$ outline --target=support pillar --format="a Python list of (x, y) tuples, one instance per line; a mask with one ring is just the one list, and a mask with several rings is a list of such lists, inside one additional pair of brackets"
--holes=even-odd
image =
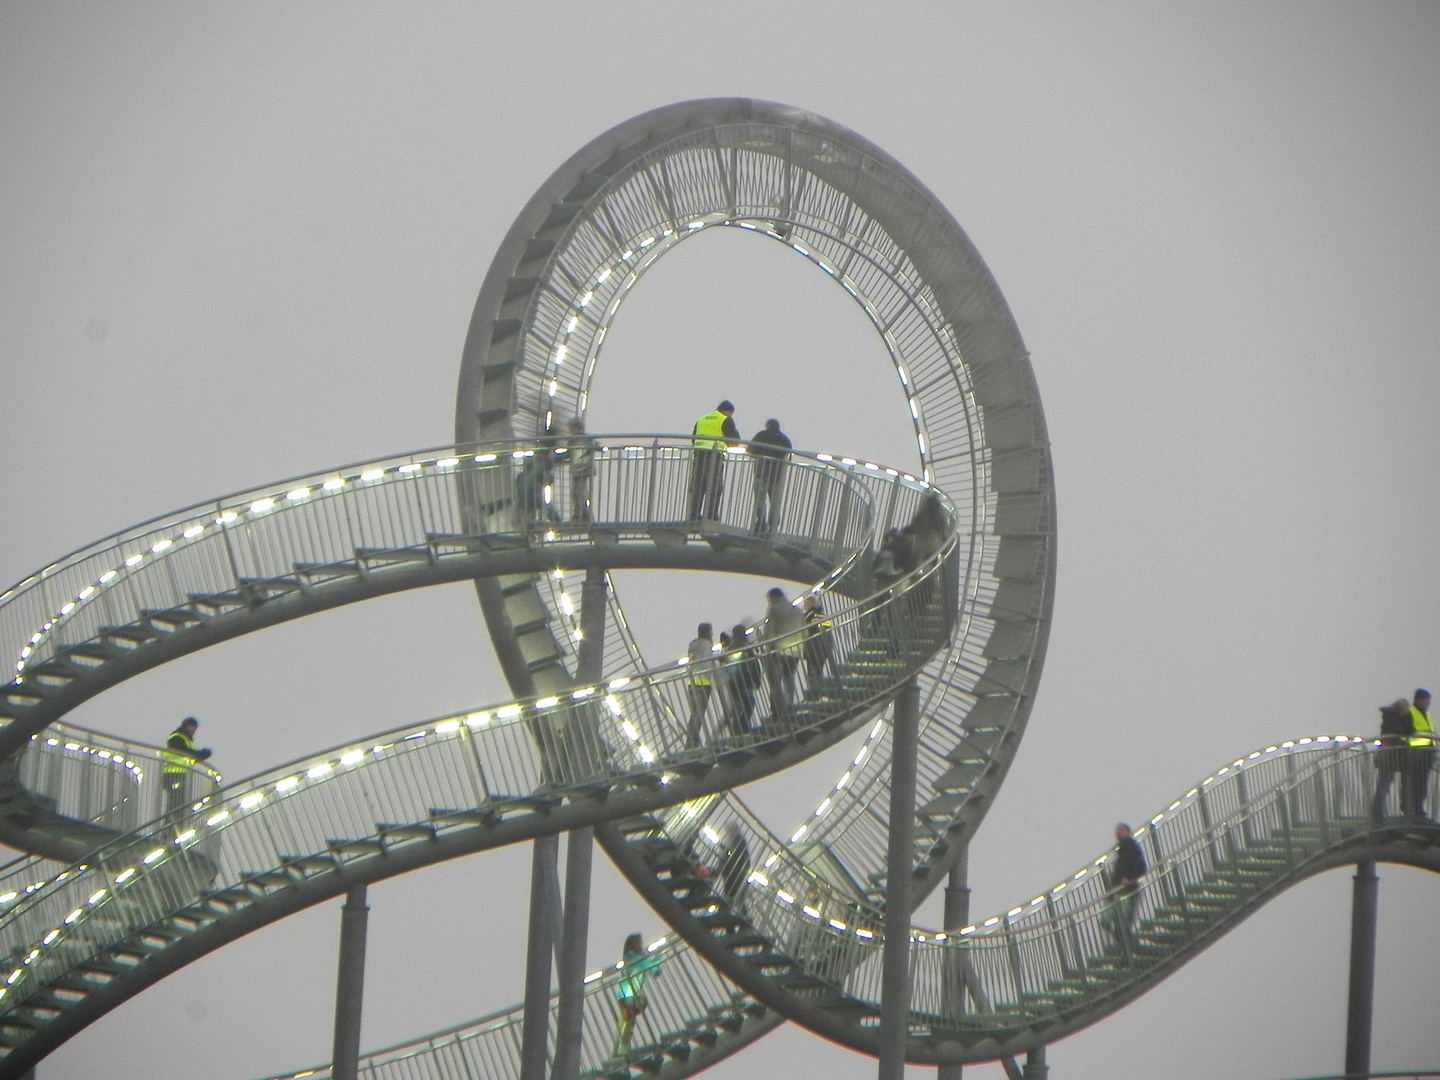
[(918, 740), (918, 685), (912, 681), (897, 695), (892, 710), (892, 730), (889, 829), (886, 876), (885, 920), (886, 929), (882, 963), (882, 990), (878, 1080), (904, 1080), (910, 997), (910, 929), (913, 901), (914, 818)]
[(1346, 1046), (1344, 1072), (1347, 1077), (1367, 1077), (1370, 1071), (1372, 1022), (1378, 910), (1378, 880), (1373, 859), (1357, 862), (1353, 890)]
[[(555, 1058), (551, 1080), (578, 1080), (582, 1042), (585, 968), (588, 946), (588, 932), (594, 829), (588, 827), (570, 831), (567, 838), (562, 948), (558, 961), (559, 995)], [(587, 572), (582, 592), (581, 633), (577, 670), (578, 680), (583, 683), (597, 682), (603, 675), (603, 653), (608, 603), (608, 585), (604, 569), (592, 567)]]
[[(950, 872), (944, 894), (943, 928), (950, 935), (969, 924), (970, 892), (968, 885), (968, 843), (966, 843)], [(962, 957), (957, 951), (949, 959), (954, 962), (946, 966), (943, 1003), (947, 1017), (963, 1012), (966, 992)], [(941, 1065), (937, 1070), (936, 1080), (963, 1080), (963, 1065)]]
[(556, 876), (559, 842), (558, 834), (536, 837), (533, 844), (528, 937), (522, 1027), (521, 1080), (545, 1080), (548, 1061), (549, 1000), (551, 989), (552, 949), (555, 943), (556, 927), (548, 891)]
[(364, 884), (353, 886), (348, 890), (342, 914), (333, 1040), (332, 1073), (333, 1080), (356, 1080), (360, 1047), (365, 959), (368, 924), (367, 888)]
[(1025, 1080), (1045, 1080), (1048, 1076), (1048, 1066), (1046, 1062), (1046, 1047), (1042, 1045), (1028, 1051), (1023, 1076)]

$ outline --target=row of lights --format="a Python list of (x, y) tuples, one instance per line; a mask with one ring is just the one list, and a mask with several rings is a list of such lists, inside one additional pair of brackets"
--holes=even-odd
[[(231, 798), (232, 808), (220, 808), (205, 819), (203, 829), (214, 830), (237, 818), (241, 812), (251, 813), (259, 809), (268, 797), (279, 798), (291, 795), (307, 782), (319, 782), (364, 763), (368, 752), (362, 748), (353, 748), (340, 754), (335, 760), (319, 760), (303, 770)], [(371, 746), (367, 756), (377, 758), (396, 747), (432, 736), (453, 737), (464, 727), (475, 730), (490, 726), (492, 722), (512, 720), (526, 711), (543, 712), (560, 705), (560, 695), (543, 697), (529, 704), (515, 703), (492, 710), (478, 711), (404, 734), (393, 741)], [(655, 761), (655, 754), (643, 743), (632, 723), (623, 719), (623, 710), (615, 693), (634, 681), (626, 676), (606, 683), (604, 703), (633, 743), (637, 744), (637, 754), (646, 764)], [(129, 867), (114, 879), (114, 885), (124, 885), (143, 868), (159, 864), (170, 854), (168, 847), (158, 847), (145, 856), (140, 865)], [(63, 930), (55, 927), (10, 976), (6, 988), (22, 977), (24, 970)], [(23, 892), (0, 894), (0, 907), (47, 887), (46, 881), (27, 886)], [(183, 830), (173, 844), (183, 850), (195, 843), (201, 831), (194, 827)], [(602, 692), (601, 686), (576, 688), (568, 695), (571, 700), (583, 700)], [(66, 871), (47, 884), (56, 885), (89, 868), (83, 865), (75, 871)], [(110, 892), (109, 887), (98, 890), (86, 901), (86, 908), (98, 903)], [(68, 926), (82, 916), (85, 908), (77, 908), (62, 923)], [(67, 743), (64, 749), (85, 752), (79, 743)], [(195, 805), (195, 810), (211, 804), (208, 798)], [(670, 773), (661, 778), (664, 784), (675, 778)], [(58, 745), (58, 740), (48, 739), (47, 745)], [(95, 751), (98, 756), (109, 751)]]
[[(1326, 735), (1285, 742), (1254, 752), (1223, 767), (1151, 819), (1148, 824), (1135, 830), (1135, 837), (1143, 836), (1147, 830), (1196, 800), (1203, 790), (1226, 776), (1260, 760), (1283, 751), (1334, 745), (1348, 745), (1357, 749), (1367, 741), (1362, 737), (1341, 735), (1331, 736)], [(982, 923), (961, 928), (955, 936), (968, 936), (993, 932), (1003, 921), (1014, 920), (1028, 910), (1043, 906), (1047, 899), (1056, 895), (1087, 877), (1110, 860), (1108, 853), (1097, 858), (1092, 865), (1081, 869), (1069, 879), (1058, 884), (1046, 893), (1036, 897), (1028, 904), (1012, 908), (1003, 916), (993, 916)], [(931, 940), (942, 943), (948, 937), (943, 932), (931, 935)], [(926, 936), (921, 934), (911, 939), (925, 942)]]
[[(452, 469), (460, 463), (460, 457), (448, 457), (432, 461), (410, 462), (397, 466), (370, 468), (348, 477), (331, 477), (316, 487), (302, 486), (223, 510), (209, 521), (191, 521), (173, 535), (155, 540), (147, 549), (131, 554), (119, 565), (106, 570), (62, 606), (33, 634), (20, 652), (15, 666), (17, 683), (23, 681), (23, 673), (31, 656), (53, 628), (82, 606), (92, 600), (124, 574), (134, 572), (156, 558), (232, 525), (243, 517), (258, 519), (281, 507), (305, 502), (316, 496), (336, 493), (355, 483), (370, 484), (382, 479), (389, 473), (408, 478), (428, 466), (441, 471)], [(0, 596), (1, 605), (17, 593), (55, 569), (54, 565)], [(477, 463), (494, 462), (495, 454), (480, 454), (472, 459)]]

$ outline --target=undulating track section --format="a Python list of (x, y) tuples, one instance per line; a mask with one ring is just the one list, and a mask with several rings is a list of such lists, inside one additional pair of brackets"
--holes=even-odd
[[(1062, 1036), (1112, 1013), (1163, 979), (1280, 893), (1313, 875), (1366, 858), (1440, 871), (1440, 829), (1399, 818), (1370, 819), (1375, 747), (1359, 737), (1318, 735), (1267, 747), (1223, 766), (1135, 831), (1152, 865), (1136, 898), (1132, 940), (1125, 948), (1108, 928), (1113, 900), (1102, 883), (1108, 851), (1029, 901), (952, 932), (915, 930), (910, 939), (917, 992), (911, 1027), (935, 1060), (989, 1061)], [(779, 922), (795, 935), (783, 940), (787, 954), (820, 959), (814, 998), (848, 999), (857, 1013), (876, 1013), (884, 913), (862, 906), (839, 907), (804, 883), (778, 882), (758, 868), (729, 896), (696, 867), (718, 865), (710, 816), (718, 798), (655, 814), (656, 832), (689, 852), (670, 861), (667, 878), (683, 910), (708, 912), (708, 921), (753, 944)], [(608, 1058), (614, 1027), (614, 970), (588, 976), (583, 1040), (582, 1075), (683, 1077), (748, 1044), (786, 1018), (723, 980), (673, 939), (652, 944), (663, 972), (651, 985), (653, 1008), (640, 1022), (634, 1056), (623, 1065)], [(376, 1080), (486, 1076), (511, 1080), (518, 1076), (521, 1010), (516, 1008), (368, 1055), (361, 1062), (360, 1075)], [(273, 1080), (327, 1079), (329, 1066), (314, 1066)], [(797, 909), (803, 917), (796, 928), (786, 916)]]
[[(0, 918), (0, 951), (14, 962), (1, 991), (0, 1040), (9, 1051), (0, 1070), (16, 1073), (95, 1018), (163, 975), (250, 930), (365, 882), (503, 843), (695, 800), (788, 766), (866, 724), (948, 638), (955, 603), (954, 542), (940, 542), (908, 576), (876, 592), (867, 579), (881, 519), (876, 502), (906, 518), (927, 514), (953, 533), (954, 509), (922, 479), (797, 453), (784, 465), (788, 502), (770, 535), (759, 538), (723, 519), (696, 530), (682, 520), (692, 466), (691, 440), (651, 437), (610, 440), (595, 453), (590, 520), (564, 524), (516, 494), (538, 447), (514, 443), (410, 455), (271, 485), (147, 523), (61, 560), (17, 586), (0, 599), (0, 641), (15, 651), (18, 677), (2, 694), (9, 721), (3, 735), (22, 750), (4, 823), (7, 841), (53, 857), (57, 840), (104, 830), (114, 837), (41, 887), (21, 889)], [(67, 708), (140, 671), (237, 634), (385, 592), (483, 576), (562, 575), (596, 566), (677, 567), (755, 573), (829, 587), (842, 606), (825, 629), (836, 661), (827, 675), (805, 680), (800, 698), (776, 709), (760, 684), (757, 722), (693, 746), (686, 740), (686, 671), (671, 667), (394, 731), (300, 760), (229, 787), (193, 791), (194, 800), (120, 836), (128, 791), (87, 819), (54, 814), (37, 824), (36, 806), (57, 806), (67, 787), (47, 761), (80, 768), (92, 796), (116, 770), (153, 792), (158, 772), (134, 746), (96, 747), (73, 738), (55, 721)], [(483, 532), (461, 527), (476, 505), (486, 510)]]

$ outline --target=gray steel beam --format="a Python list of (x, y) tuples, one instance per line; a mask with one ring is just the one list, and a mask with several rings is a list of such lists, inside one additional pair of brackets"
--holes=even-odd
[[(962, 848), (950, 872), (944, 894), (943, 928), (950, 934), (969, 924), (970, 892), (968, 884), (968, 842)], [(953, 955), (954, 969), (946, 972), (944, 990), (947, 1015), (955, 1015), (963, 1008), (966, 994), (961, 954)], [(937, 1080), (963, 1080), (963, 1064), (941, 1065), (937, 1070)]]
[(551, 990), (552, 951), (556, 929), (548, 891), (547, 875), (555, 875), (558, 852), (558, 834), (536, 837), (533, 844), (521, 1057), (520, 1080), (545, 1080), (548, 1060), (549, 1001)]
[(368, 920), (367, 887), (361, 884), (349, 887), (342, 913), (333, 1041), (332, 1080), (356, 1080), (359, 1060)]
[(1023, 1075), (1024, 1080), (1047, 1080), (1049, 1070), (1046, 1058), (1046, 1047), (1042, 1044), (1028, 1051), (1026, 1063)]
[[(571, 830), (567, 838), (562, 946), (557, 962), (559, 985), (555, 1058), (552, 1070), (552, 1080), (578, 1080), (583, 1030), (584, 979), (588, 945), (588, 929), (594, 838), (593, 827)], [(581, 631), (577, 675), (581, 683), (597, 682), (603, 675), (604, 638), (609, 597), (606, 572), (594, 566), (588, 570), (582, 590)]]
[(914, 817), (919, 716), (917, 682), (911, 681), (897, 694), (892, 711), (889, 832), (885, 910), (886, 931), (882, 961), (882, 985), (878, 1080), (904, 1080), (910, 999), (910, 926), (912, 911), (914, 843)]
[(1353, 890), (1346, 1045), (1344, 1071), (1347, 1077), (1364, 1077), (1369, 1075), (1370, 1067), (1378, 908), (1378, 881), (1374, 860), (1357, 861)]

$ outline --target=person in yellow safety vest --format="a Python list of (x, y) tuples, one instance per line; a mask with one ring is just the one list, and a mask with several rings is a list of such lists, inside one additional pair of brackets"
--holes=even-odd
[(1401, 778), (1401, 797), (1402, 811), (1406, 816), (1427, 822), (1431, 820), (1426, 814), (1425, 805), (1431, 774), (1436, 758), (1436, 730), (1429, 714), (1431, 695), (1427, 689), (1416, 689), (1409, 712), (1412, 730), (1409, 740), (1406, 766)]
[(722, 400), (713, 411), (699, 418), (693, 427), (692, 436), (694, 451), (690, 480), (688, 520), (697, 521), (704, 519), (719, 521), (721, 499), (723, 492), (723, 467), (727, 447), (740, 442), (739, 431), (733, 418), (736, 407), (728, 400)]
[(687, 747), (695, 747), (699, 745), (708, 704), (713, 692), (716, 667), (712, 623), (699, 623), (696, 638), (692, 640), (687, 649), (687, 668), (688, 676), (687, 693), (689, 708), (686, 743)]
[(170, 736), (160, 754), (162, 762), (162, 782), (165, 790), (167, 811), (176, 809), (188, 803), (189, 789), (188, 778), (195, 764), (209, 758), (213, 752), (207, 748), (196, 748), (194, 741), (199, 722), (193, 717), (186, 717)]

